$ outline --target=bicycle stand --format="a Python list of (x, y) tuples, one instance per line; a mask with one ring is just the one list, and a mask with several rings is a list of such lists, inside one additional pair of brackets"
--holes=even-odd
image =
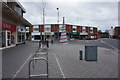
[[(48, 60), (48, 52), (45, 50), (38, 50), (40, 51), (36, 51), (36, 52), (33, 56), (33, 58), (37, 57), (37, 55), (45, 55), (47, 60)], [(34, 68), (34, 60), (33, 62), (33, 70)], [(35, 60), (35, 62), (36, 62), (36, 61)]]
[[(47, 79), (49, 74), (48, 73), (48, 60), (42, 57), (37, 57), (39, 58), (34, 58), (29, 61), (29, 69), (28, 67), (29, 71), (28, 69), (29, 73), (28, 71), (29, 75), (29, 78), (42, 77), (46, 77)], [(31, 62), (34, 62), (36, 60), (40, 60), (38, 61), (42, 60), (46, 62), (46, 65), (47, 73), (45, 74), (31, 75)]]

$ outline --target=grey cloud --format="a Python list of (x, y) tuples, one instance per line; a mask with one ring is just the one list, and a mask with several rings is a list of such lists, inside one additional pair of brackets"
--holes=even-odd
[[(77, 24), (82, 25), (95, 26), (99, 26), (99, 29), (103, 30), (108, 29), (112, 26), (114, 26), (118, 24), (118, 3), (116, 2), (69, 2), (65, 3), (61, 2), (47, 2), (46, 11), (46, 23), (56, 23), (57, 21), (57, 13), (56, 8), (59, 7), (60, 15), (60, 23), (62, 23), (62, 17), (65, 17), (66, 23)], [(22, 6), (23, 5), (27, 12), (28, 13), (24, 14), (24, 17), (33, 24), (42, 24), (42, 18), (41, 7), (40, 9), (41, 2), (21, 2)], [(78, 16), (78, 20), (77, 22), (77, 18)]]

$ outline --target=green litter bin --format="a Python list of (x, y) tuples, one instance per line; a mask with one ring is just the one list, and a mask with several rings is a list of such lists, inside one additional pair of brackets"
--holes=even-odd
[(85, 46), (85, 60), (88, 61), (97, 61), (98, 55), (98, 47), (96, 46)]

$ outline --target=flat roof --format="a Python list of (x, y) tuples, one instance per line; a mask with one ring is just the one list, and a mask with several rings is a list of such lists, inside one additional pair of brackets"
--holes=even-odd
[[(78, 26), (85, 27), (90, 27), (99, 28), (96, 26), (85, 26), (72, 24), (64, 24), (66, 25)], [(54, 24), (50, 23), (52, 24), (45, 24), (44, 25), (63, 25), (63, 24)], [(41, 24), (35, 24), (32, 26), (43, 25)]]

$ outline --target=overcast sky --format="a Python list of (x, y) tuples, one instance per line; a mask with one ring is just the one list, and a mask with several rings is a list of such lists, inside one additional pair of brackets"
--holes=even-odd
[[(99, 30), (100, 29), (103, 31), (107, 30), (105, 29), (110, 29), (111, 26), (115, 26), (118, 25), (118, 2), (111, 2), (113, 1), (109, 2), (108, 1), (106, 2), (82, 2), (77, 0), (73, 1), (72, 0), (64, 2), (63, 1), (59, 2), (61, 1), (56, 1), (52, 0), (51, 2), (46, 2), (47, 6), (46, 4), (46, 9), (45, 13), (46, 13), (45, 19), (45, 23), (48, 24), (50, 24), (57, 23), (57, 12), (56, 8), (59, 8), (59, 12), (60, 16), (59, 15), (60, 19), (59, 17), (60, 22), (59, 23), (62, 23), (62, 17), (65, 17), (65, 23), (68, 24), (77, 24), (83, 26), (95, 26), (95, 27), (99, 26)], [(34, 25), (35, 24), (42, 24), (42, 15), (41, 6), (41, 2), (37, 0), (38, 1), (32, 2), (34, 1), (30, 2), (31, 1), (24, 2), (21, 0), (18, 1), (23, 5), (24, 9), (25, 7), (26, 13), (24, 15), (25, 18)]]

